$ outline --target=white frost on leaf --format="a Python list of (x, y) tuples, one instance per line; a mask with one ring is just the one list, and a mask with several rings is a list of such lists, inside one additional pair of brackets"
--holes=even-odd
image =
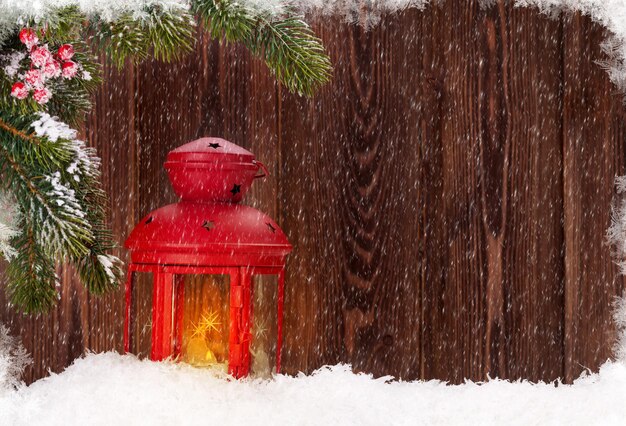
[(88, 148), (83, 141), (77, 138), (78, 132), (59, 120), (57, 117), (53, 117), (46, 113), (39, 113), (39, 119), (30, 124), (38, 137), (44, 137), (52, 142), (56, 142), (60, 139), (70, 141), (75, 156), (73, 161), (66, 170), (71, 175), (75, 181), (79, 182), (82, 175), (87, 175), (96, 179), (99, 177), (100, 160), (93, 148)]
[(91, 226), (86, 219), (86, 215), (76, 197), (75, 191), (62, 182), (60, 171), (52, 174), (44, 176), (44, 181), (49, 185), (46, 194), (56, 205), (54, 209), (42, 200), (38, 203), (31, 203), (30, 214), (37, 218), (41, 226), (36, 238), (47, 242), (52, 251), (60, 251), (63, 247), (68, 246), (66, 242), (78, 239), (91, 235)]
[(3, 65), (3, 69), (6, 75), (11, 78), (17, 78), (19, 72), (21, 67), (21, 63), (27, 56), (25, 52), (15, 51), (5, 55), (0, 55), (0, 60)]
[(44, 137), (55, 143), (59, 139), (74, 140), (77, 135), (77, 131), (71, 128), (66, 124), (60, 121), (55, 117), (53, 117), (46, 113), (39, 113), (39, 119), (33, 122), (31, 126), (34, 130), (36, 135), (39, 137)]
[(74, 190), (70, 188), (61, 181), (61, 176), (60, 172), (56, 172), (51, 175), (44, 176), (44, 179), (51, 184), (51, 190), (47, 193), (54, 199), (58, 206), (63, 207), (69, 215), (80, 218), (84, 218), (85, 214), (82, 210), (80, 204), (76, 198), (76, 195)]
[(26, 366), (30, 364), (31, 360), (28, 354), (17, 338), (10, 335), (7, 327), (0, 323), (0, 397), (5, 393), (11, 392), (21, 385), (21, 376)]
[(112, 255), (98, 255), (97, 258), (99, 262), (102, 266), (109, 280), (112, 284), (117, 282), (117, 272), (119, 272), (122, 263), (120, 259)]
[[(189, 0), (0, 0), (0, 47), (7, 36), (15, 33), (23, 23), (30, 20), (41, 23), (50, 18), (53, 8), (74, 5), (89, 17), (98, 17), (105, 21), (112, 21), (124, 14), (129, 14), (136, 20), (147, 19), (146, 9), (157, 6), (163, 10), (189, 10)], [(571, 12), (577, 11), (589, 16), (609, 30), (611, 35), (602, 46), (608, 58), (601, 64), (607, 71), (611, 79), (623, 93), (626, 93), (626, 1), (622, 0), (509, 0), (519, 7), (536, 7), (541, 12), (554, 16), (564, 11)], [(279, 16), (284, 14), (287, 9), (319, 16), (340, 15), (344, 20), (368, 27), (376, 25), (384, 14), (394, 13), (409, 8), (423, 9), (430, 5), (436, 4), (438, 0), (240, 0), (236, 3), (246, 6), (252, 12), (267, 13)], [(483, 7), (493, 6), (495, 0), (479, 0)]]
[(31, 21), (41, 25), (45, 23), (53, 14), (54, 9), (70, 6), (75, 6), (88, 17), (97, 17), (102, 20), (108, 22), (118, 19), (121, 15), (130, 14), (134, 19), (139, 20), (143, 19), (147, 16), (145, 10), (152, 7), (158, 7), (162, 10), (189, 9), (188, 1), (184, 0), (0, 0), (0, 46), (14, 33), (27, 22)]

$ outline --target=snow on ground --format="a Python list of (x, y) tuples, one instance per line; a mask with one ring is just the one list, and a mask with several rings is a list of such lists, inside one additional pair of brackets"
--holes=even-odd
[(155, 363), (113, 353), (86, 356), (63, 372), (17, 390), (0, 391), (0, 425), (110, 425), (133, 424), (168, 425), (216, 425), (235, 424), (250, 425), (305, 424), (411, 425), (422, 424), (445, 425), (461, 424), (502, 425), (564, 424), (571, 425), (624, 425), (626, 421), (626, 364), (607, 362), (598, 373), (581, 378), (571, 386), (548, 384), (511, 383), (495, 380), (481, 385), (470, 383), (458, 386), (448, 386), (440, 382), (390, 382), (352, 373), (347, 366), (324, 368), (309, 376), (292, 377), (278, 376), (272, 381), (239, 381), (220, 378), (208, 371), (171, 363)]

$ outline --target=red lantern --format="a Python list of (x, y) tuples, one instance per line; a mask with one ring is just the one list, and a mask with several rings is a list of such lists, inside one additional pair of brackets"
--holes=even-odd
[[(179, 202), (156, 210), (141, 220), (127, 239), (126, 246), (132, 253), (126, 287), (125, 350), (137, 353), (141, 332), (149, 329), (151, 359), (157, 361), (172, 358), (196, 365), (223, 369), (236, 377), (266, 375), (280, 369), (284, 275), (285, 258), (292, 248), (283, 232), (273, 220), (256, 209), (238, 204), (255, 180), (266, 176), (267, 170), (249, 151), (219, 138), (204, 138), (185, 145), (169, 153), (165, 165)], [(143, 324), (137, 307), (143, 302), (136, 292), (139, 276), (150, 274), (152, 304)]]

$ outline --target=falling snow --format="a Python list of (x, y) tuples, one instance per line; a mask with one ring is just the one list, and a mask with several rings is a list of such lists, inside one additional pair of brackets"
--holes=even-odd
[[(354, 374), (345, 366), (324, 368), (312, 375), (295, 377), (279, 376), (269, 381), (228, 381), (209, 372), (172, 363), (153, 363), (111, 353), (87, 356), (60, 374), (14, 389), (24, 364), (23, 354), (0, 325), (0, 410), (5, 424), (106, 424), (139, 423), (172, 424), (183, 418), (189, 423), (267, 423), (362, 424), (566, 424), (622, 424), (626, 414), (626, 406), (623, 402), (626, 389), (626, 298), (615, 302), (615, 317), (619, 335), (615, 350), (617, 361), (604, 364), (598, 373), (584, 375), (572, 385), (516, 383), (494, 380), (484, 384), (468, 383), (458, 386), (448, 386), (440, 382), (395, 382)], [(602, 44), (608, 59), (601, 64), (619, 89), (626, 92), (626, 2), (621, 0), (514, 0), (519, 7), (536, 7), (543, 13), (554, 16), (565, 11), (580, 11), (606, 27), (613, 34)], [(42, 20), (52, 6), (78, 4), (86, 14), (97, 14), (108, 20), (128, 12), (140, 19), (146, 5), (157, 3), (173, 7), (187, 7), (184, 1), (45, 1), (0, 1), (0, 37), (15, 30), (27, 16)], [(334, 0), (294, 0), (294, 4), (306, 14), (339, 15), (346, 21), (373, 28), (383, 16), (408, 7), (422, 9), (434, 3), (427, 0)], [(71, 140), (77, 156), (67, 170), (77, 182), (84, 173), (98, 173), (100, 164), (94, 152), (78, 139), (76, 131), (46, 113), (33, 123), (33, 132), (54, 142), (63, 139)], [(609, 239), (622, 272), (626, 274), (626, 198), (626, 176), (617, 180), (618, 196), (614, 205)], [(4, 209), (0, 196), (0, 253), (11, 256), (2, 246), (11, 238), (16, 215)], [(60, 182), (57, 174), (45, 177), (67, 208), (74, 209), (77, 204), (72, 190)], [(269, 0), (244, 0), (251, 10), (282, 14), (285, 3)], [(18, 56), (0, 58), (5, 74), (17, 73)], [(118, 260), (111, 256), (98, 256), (109, 278), (114, 279), (113, 266)], [(494, 1), (483, 0), (483, 6), (490, 6)], [(70, 211), (82, 218), (82, 211)]]

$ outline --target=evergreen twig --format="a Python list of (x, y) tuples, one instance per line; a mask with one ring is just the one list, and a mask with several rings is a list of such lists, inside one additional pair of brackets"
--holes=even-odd
[(254, 11), (233, 0), (193, 0), (192, 8), (207, 27), (209, 34), (214, 38), (241, 43), (249, 49), (253, 54), (262, 58), (280, 81), (291, 91), (311, 97), (321, 86), (328, 82), (332, 74), (332, 65), (320, 39), (315, 34), (303, 18), (287, 10), (285, 16), (275, 17), (261, 10)]

